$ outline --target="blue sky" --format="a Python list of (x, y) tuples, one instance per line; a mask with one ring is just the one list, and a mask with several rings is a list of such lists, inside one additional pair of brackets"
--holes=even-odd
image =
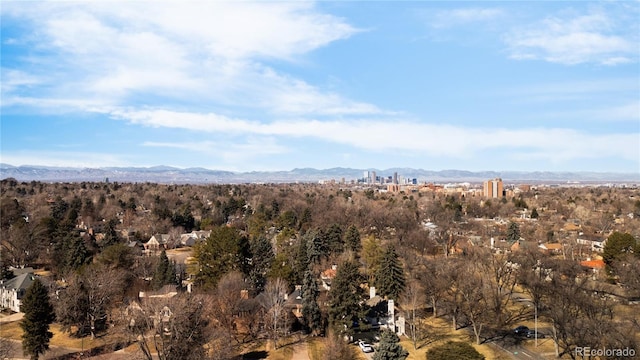
[(412, 168), (484, 170), (640, 172), (640, 1), (573, 2), (380, 2), (221, 2), (100, 2), (3, 1), (1, 8), (2, 83), (1, 163), (84, 167), (165, 165), (242, 171), (261, 170), (287, 170), (298, 167)]

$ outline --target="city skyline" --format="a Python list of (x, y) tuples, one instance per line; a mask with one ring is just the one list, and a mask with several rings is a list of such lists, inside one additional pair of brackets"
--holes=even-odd
[(545, 2), (527, 3), (505, 2), (275, 2), (153, 3), (87, 3), (6, 1), (2, 6), (2, 110), (0, 163), (75, 167), (152, 166), (197, 167), (234, 171), (269, 171), (313, 167), (458, 169), (471, 170), (640, 172), (640, 94), (638, 2)]

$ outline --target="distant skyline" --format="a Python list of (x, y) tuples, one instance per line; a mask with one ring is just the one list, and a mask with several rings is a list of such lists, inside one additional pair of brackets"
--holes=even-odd
[(580, 171), (640, 173), (640, 1), (566, 2), (268, 2), (107, 2), (3, 1), (1, 8), (1, 90), (0, 163), (72, 167), (151, 166), (197, 167), (234, 171), (268, 171), (301, 168), (395, 168), (537, 171)]

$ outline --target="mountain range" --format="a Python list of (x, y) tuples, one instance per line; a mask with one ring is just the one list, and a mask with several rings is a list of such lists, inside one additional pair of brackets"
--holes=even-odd
[(375, 171), (377, 176), (388, 177), (396, 173), (401, 177), (415, 179), (419, 182), (481, 182), (488, 179), (501, 178), (505, 181), (517, 183), (553, 183), (584, 182), (593, 183), (622, 182), (640, 183), (640, 173), (576, 172), (555, 172), (541, 171), (533, 172), (511, 171), (485, 171), (445, 170), (438, 171), (408, 168), (373, 169), (335, 168), (324, 169), (298, 168), (288, 171), (264, 171), (236, 172), (198, 168), (179, 168), (167, 166), (139, 167), (118, 167), (84, 168), (42, 166), (29, 165), (15, 166), (7, 164), (0, 164), (0, 179), (13, 178), (19, 181), (69, 182), (90, 181), (145, 182), (172, 183), (272, 183), (311, 182), (334, 179), (339, 182), (343, 177), (347, 182), (363, 178), (365, 171)]

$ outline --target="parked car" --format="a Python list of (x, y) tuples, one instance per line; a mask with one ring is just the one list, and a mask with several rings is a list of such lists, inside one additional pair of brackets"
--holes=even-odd
[(372, 346), (366, 342), (362, 341), (360, 341), (359, 340), (358, 345), (364, 353), (369, 353), (374, 351)]
[[(536, 336), (536, 331), (531, 329), (527, 331), (525, 336), (528, 338), (534, 339)], [(537, 338), (545, 338), (545, 335), (542, 333), (538, 332), (537, 334)]]
[(526, 326), (519, 326), (514, 329), (514, 334), (518, 336), (526, 336), (529, 331), (529, 328)]

